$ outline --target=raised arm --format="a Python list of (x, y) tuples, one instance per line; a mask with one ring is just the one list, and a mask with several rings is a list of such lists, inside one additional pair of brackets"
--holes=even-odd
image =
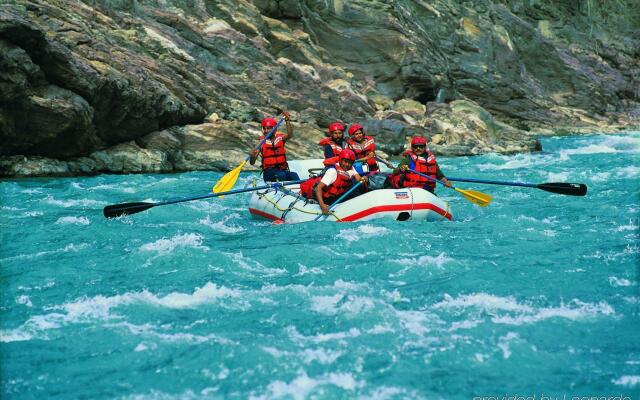
[(293, 136), (293, 128), (291, 123), (290, 122), (290, 115), (287, 111), (283, 111), (284, 119), (285, 117), (286, 132), (284, 138), (286, 140), (291, 139)]

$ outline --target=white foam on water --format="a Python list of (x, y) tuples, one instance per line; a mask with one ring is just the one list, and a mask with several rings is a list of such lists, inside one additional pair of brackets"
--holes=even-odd
[(366, 283), (356, 283), (345, 281), (341, 280), (343, 279), (339, 279), (334, 282), (333, 287), (336, 288), (345, 290), (350, 291), (362, 290), (367, 288), (370, 286)]
[(317, 267), (313, 267), (309, 268), (304, 265), (300, 263), (298, 263), (299, 270), (297, 274), (293, 275), (296, 276), (301, 276), (309, 274), (324, 275), (325, 273), (321, 268)]
[(315, 349), (307, 349), (302, 350), (302, 356), (305, 364), (310, 364), (315, 361), (321, 364), (328, 365), (332, 364), (340, 357), (345, 353), (342, 351), (337, 351), (329, 350), (321, 348)]
[(374, 391), (364, 396), (362, 395), (358, 396), (358, 399), (375, 400), (385, 400), (402, 398), (405, 399), (416, 399), (423, 398), (423, 396), (418, 394), (416, 391), (407, 392), (405, 388), (393, 387), (381, 386), (374, 389)]
[(363, 239), (369, 239), (373, 237), (381, 236), (385, 235), (390, 232), (388, 228), (382, 227), (378, 227), (368, 224), (359, 226), (356, 228), (345, 229), (341, 230), (337, 236), (338, 238), (343, 239), (349, 242), (357, 241)]
[(89, 199), (75, 199), (59, 200), (55, 199), (51, 196), (47, 196), (45, 200), (48, 204), (54, 205), (66, 208), (73, 207), (88, 207), (86, 208), (103, 206), (107, 204), (106, 202)]
[(340, 313), (351, 315), (355, 315), (363, 313), (374, 308), (374, 300), (370, 298), (350, 295), (346, 296), (343, 294), (337, 294), (333, 296), (314, 296), (311, 300), (311, 310), (328, 315), (334, 315)]
[(618, 278), (614, 276), (610, 276), (608, 279), (609, 284), (614, 287), (622, 287), (633, 286), (634, 284), (633, 282), (627, 279), (622, 278)]
[(569, 180), (570, 176), (571, 175), (567, 172), (562, 172), (558, 173), (551, 172), (547, 173), (547, 180), (551, 182), (563, 182)]
[(88, 225), (90, 224), (90, 220), (86, 217), (83, 216), (79, 217), (70, 216), (66, 217), (61, 217), (54, 223), (57, 224), (67, 224), (84, 225)]
[(605, 302), (601, 302), (596, 304), (588, 303), (584, 303), (575, 299), (566, 305), (562, 305), (559, 307), (553, 307), (537, 309), (535, 313), (528, 315), (521, 314), (514, 317), (510, 316), (493, 317), (491, 322), (512, 325), (521, 325), (534, 323), (551, 318), (563, 318), (577, 321), (578, 320), (593, 318), (603, 315), (609, 316), (615, 314), (614, 310), (610, 305)]
[(267, 276), (276, 276), (286, 274), (287, 270), (283, 268), (270, 268), (263, 265), (259, 262), (248, 257), (245, 257), (241, 251), (236, 253), (222, 253), (226, 255), (241, 268), (252, 272), (256, 272), (261, 273)]
[(411, 302), (411, 300), (402, 296), (398, 289), (395, 289), (391, 292), (382, 289), (381, 294), (391, 303), (403, 303), (401, 302), (407, 303)]
[(21, 193), (28, 194), (38, 194), (42, 193), (42, 191), (38, 189), (25, 189), (21, 191)]
[(623, 299), (624, 301), (630, 304), (640, 304), (640, 297), (628, 296), (623, 297)]
[(600, 172), (596, 173), (589, 173), (585, 175), (592, 181), (595, 182), (605, 182), (609, 180), (611, 176), (611, 172)]
[(329, 341), (341, 341), (348, 338), (353, 338), (361, 336), (361, 331), (356, 328), (352, 328), (348, 331), (344, 332), (324, 333), (312, 336), (304, 336), (298, 332), (295, 326), (288, 326), (286, 330), (290, 338), (298, 342), (304, 342), (308, 341), (316, 343), (321, 343)]
[(0, 342), (5, 343), (24, 341), (32, 340), (34, 336), (27, 332), (17, 329), (12, 330), (0, 330)]
[(638, 231), (640, 227), (638, 225), (634, 224), (632, 220), (630, 219), (627, 225), (620, 225), (615, 228), (614, 231), (618, 232), (631, 231)]
[(548, 230), (543, 230), (543, 235), (549, 237), (556, 237), (557, 235), (555, 231), (547, 229)]
[[(518, 325), (534, 323), (551, 318), (563, 318), (573, 320), (579, 320), (593, 318), (600, 316), (615, 316), (615, 310), (607, 303), (603, 301), (596, 304), (583, 302), (577, 299), (573, 299), (567, 304), (562, 303), (559, 307), (546, 307), (538, 308), (528, 305), (520, 304), (512, 297), (499, 297), (484, 293), (462, 295), (455, 299), (446, 293), (443, 302), (436, 303), (432, 307), (436, 309), (467, 308), (474, 308), (491, 312), (492, 316), (491, 321), (495, 323), (514, 325)], [(515, 315), (496, 315), (495, 311), (506, 311)]]
[(390, 326), (385, 324), (386, 325), (377, 324), (372, 328), (366, 331), (366, 333), (375, 335), (379, 334), (392, 333), (396, 331)]
[(509, 345), (510, 342), (519, 338), (518, 334), (513, 332), (508, 332), (506, 336), (501, 336), (499, 339), (498, 345), (497, 345), (501, 350), (503, 354), (503, 359), (508, 359), (511, 355), (511, 351)]
[(28, 295), (20, 295), (15, 300), (17, 304), (21, 304), (26, 306), (28, 307), (32, 307), (33, 305)]
[(446, 264), (455, 260), (453, 258), (447, 257), (445, 253), (441, 253), (437, 256), (423, 255), (417, 258), (407, 258), (395, 259), (392, 261), (401, 265), (408, 266), (435, 266), (441, 268)]
[(586, 146), (573, 149), (568, 149), (560, 150), (560, 156), (565, 159), (567, 156), (576, 155), (594, 154), (613, 153), (619, 152), (613, 147), (609, 145), (603, 144), (591, 144)]
[(523, 154), (519, 154), (514, 156), (500, 156), (502, 163), (492, 163), (480, 164), (476, 167), (482, 171), (508, 170), (519, 169), (527, 169), (532, 166), (538, 166), (542, 163), (544, 163), (544, 158), (539, 155)]
[(171, 252), (177, 248), (195, 248), (207, 251), (210, 249), (206, 246), (202, 246), (203, 237), (201, 235), (194, 233), (187, 234), (177, 235), (169, 239), (164, 238), (156, 240), (155, 242), (145, 244), (140, 247), (140, 251), (155, 252), (162, 254), (166, 254)]
[(635, 386), (640, 384), (640, 375), (624, 375), (617, 379), (611, 381), (616, 385), (618, 385), (628, 387), (635, 387)]
[(470, 329), (474, 328), (484, 321), (480, 320), (477, 320), (473, 319), (475, 320), (470, 320), (456, 321), (452, 322), (449, 331), (454, 331), (460, 329)]
[(296, 400), (306, 399), (312, 391), (318, 387), (329, 385), (336, 386), (345, 390), (352, 391), (365, 385), (365, 381), (356, 381), (350, 373), (336, 373), (332, 372), (315, 378), (310, 378), (305, 371), (300, 371), (295, 379), (288, 383), (280, 380), (272, 381), (267, 387), (268, 393), (265, 395), (251, 396), (251, 399), (283, 398), (290, 397)]
[(141, 342), (134, 348), (134, 352), (139, 352), (149, 350), (156, 350), (158, 346), (156, 343), (152, 342)]
[(500, 297), (485, 293), (474, 293), (476, 294), (461, 295), (456, 298), (451, 297), (448, 293), (444, 295), (444, 300), (431, 306), (437, 309), (464, 308), (473, 307), (488, 311), (496, 310), (513, 311), (528, 313), (534, 312), (534, 308), (524, 305), (519, 304), (513, 297)]
[(618, 168), (615, 170), (616, 176), (621, 177), (627, 178), (630, 177), (636, 177), (640, 175), (640, 167), (631, 165), (633, 166), (629, 166)]
[(241, 227), (233, 225), (226, 225), (226, 223), (230, 218), (234, 218), (239, 214), (233, 214), (230, 216), (226, 216), (220, 221), (215, 222), (211, 221), (209, 214), (204, 218), (199, 220), (198, 223), (207, 226), (211, 227), (213, 230), (224, 233), (236, 233), (245, 231), (245, 229)]
[(431, 330), (428, 327), (430, 320), (428, 316), (425, 312), (421, 311), (397, 311), (396, 313), (401, 322), (403, 327), (413, 334), (419, 336), (423, 336)]
[(5, 261), (19, 259), (29, 259), (38, 258), (47, 255), (62, 253), (74, 252), (78, 252), (91, 246), (89, 243), (82, 243), (78, 244), (70, 243), (65, 246), (64, 248), (53, 250), (44, 251), (36, 253), (28, 254), (21, 254), (16, 256), (0, 259), (0, 261)]
[(29, 211), (24, 213), (20, 216), (25, 217), (35, 217), (44, 215), (44, 213), (39, 211)]
[[(145, 304), (172, 309), (194, 308), (204, 304), (209, 304), (224, 298), (241, 298), (241, 292), (224, 287), (218, 287), (213, 283), (209, 282), (200, 288), (196, 288), (192, 294), (173, 292), (163, 296), (158, 296), (146, 290), (139, 292), (131, 292), (120, 295), (110, 296), (98, 295), (90, 298), (85, 296), (75, 301), (58, 306), (48, 307), (44, 309), (63, 311), (64, 313), (55, 312), (44, 315), (31, 316), (20, 328), (3, 332), (3, 341), (28, 340), (39, 336), (47, 330), (56, 329), (66, 324), (83, 322), (88, 320), (97, 319), (108, 320), (120, 318), (119, 316), (112, 313), (112, 309), (125, 305), (136, 304)], [(225, 340), (212, 335), (201, 336), (185, 333), (167, 334), (153, 333), (157, 337), (166, 341), (186, 341), (200, 343), (205, 341), (214, 340), (221, 342)], [(133, 328), (133, 324), (127, 326), (133, 333), (137, 328), (140, 332), (151, 329), (149, 327)]]
[(336, 304), (344, 297), (343, 294), (337, 294), (332, 296), (316, 296), (312, 297), (311, 302), (311, 310), (314, 311), (325, 314), (336, 314)]
[(116, 185), (103, 184), (95, 186), (89, 188), (89, 190), (102, 190), (117, 191), (119, 192), (131, 194), (136, 193), (136, 189), (131, 187), (125, 187), (121, 185)]

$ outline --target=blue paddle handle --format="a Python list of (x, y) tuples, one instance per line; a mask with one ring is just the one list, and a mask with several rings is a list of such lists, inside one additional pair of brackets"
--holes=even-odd
[[(358, 187), (363, 182), (359, 181), (356, 185), (352, 186), (349, 190), (342, 195), (333, 203), (329, 209), (329, 211), (331, 211), (348, 195)], [(319, 220), (324, 214), (322, 214), (318, 216), (313, 220), (315, 221)]]
[[(410, 169), (408, 170), (416, 174), (424, 177), (432, 181), (438, 182), (439, 183), (446, 187), (446, 184), (440, 180), (419, 172), (412, 169)], [(448, 178), (446, 178), (449, 180), (452, 180)], [(453, 186), (450, 187), (453, 188)]]
[(450, 178), (446, 178), (450, 181), (468, 182), (477, 183), (493, 184), (498, 185), (513, 186), (532, 187), (537, 188), (539, 185), (535, 184), (516, 182), (509, 182), (499, 181), (487, 180), (468, 178)]
[(269, 138), (276, 131), (280, 124), (284, 121), (285, 117), (282, 117), (278, 122), (265, 137), (265, 138), (260, 141), (259, 143), (253, 150), (245, 159), (245, 161), (249, 161), (253, 152), (259, 149)]

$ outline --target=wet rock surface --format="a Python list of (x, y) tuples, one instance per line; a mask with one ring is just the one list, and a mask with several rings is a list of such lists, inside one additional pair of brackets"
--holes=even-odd
[(634, 128), (640, 119), (640, 11), (629, 2), (560, 4), (552, 1), (471, 2), (399, 0), (387, 1), (303, 1), (65, 0), (5, 1), (0, 9), (0, 176), (24, 176), (204, 170), (228, 170), (244, 159), (259, 137), (257, 120), (285, 109), (292, 112), (296, 136), (286, 147), (293, 158), (319, 157), (322, 153), (317, 143), (331, 120), (362, 123), (367, 133), (375, 136), (380, 149), (391, 155), (402, 153), (410, 136), (421, 133), (429, 138), (431, 148), (439, 155), (467, 155), (488, 152), (512, 153), (540, 150), (536, 137), (542, 134), (606, 131)]

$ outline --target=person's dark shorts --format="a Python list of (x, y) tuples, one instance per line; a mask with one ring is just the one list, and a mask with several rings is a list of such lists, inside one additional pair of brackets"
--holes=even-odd
[(297, 173), (285, 170), (269, 169), (263, 171), (263, 179), (266, 181), (287, 181), (300, 180), (300, 179)]

